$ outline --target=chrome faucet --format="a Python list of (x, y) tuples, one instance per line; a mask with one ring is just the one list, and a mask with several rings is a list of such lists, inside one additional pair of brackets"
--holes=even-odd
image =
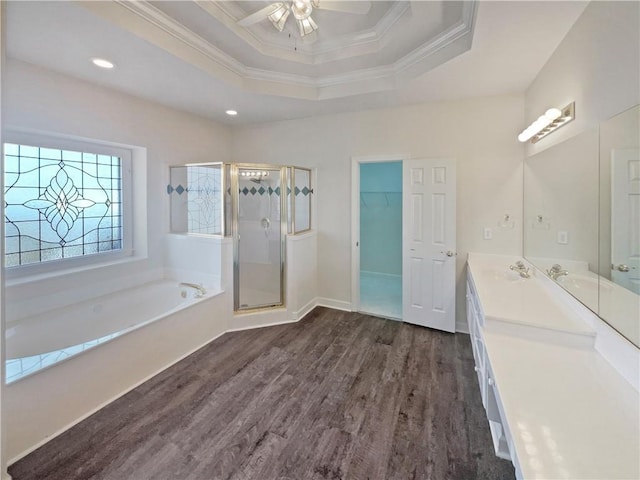
[(519, 273), (522, 278), (530, 278), (529, 268), (524, 266), (526, 265), (521, 261), (517, 261), (514, 265), (510, 265), (510, 269)]
[(195, 289), (197, 292), (195, 296), (197, 298), (203, 297), (207, 292), (205, 288), (200, 284), (191, 283), (185, 282), (180, 282), (178, 287), (189, 287)]
[(554, 280), (556, 280), (561, 276), (565, 276), (569, 274), (569, 272), (561, 267), (562, 266), (558, 264), (554, 264), (550, 269), (546, 270), (547, 275)]

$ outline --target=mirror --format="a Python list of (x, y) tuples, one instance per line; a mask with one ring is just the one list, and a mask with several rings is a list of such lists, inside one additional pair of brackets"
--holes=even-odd
[(640, 107), (636, 106), (605, 121), (596, 129), (587, 131), (526, 159), (524, 167), (524, 254), (526, 258), (635, 345), (640, 345)]
[(611, 118), (600, 125), (600, 253), (599, 316), (636, 345), (640, 347), (640, 106), (636, 106)]
[(589, 130), (526, 159), (524, 167), (524, 251), (525, 257), (593, 311), (597, 313), (598, 307), (598, 130)]

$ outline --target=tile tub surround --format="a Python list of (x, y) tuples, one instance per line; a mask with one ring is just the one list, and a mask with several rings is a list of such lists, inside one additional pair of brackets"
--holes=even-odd
[[(531, 278), (518, 280), (508, 268), (518, 259), (505, 256), (470, 254), (468, 262), (470, 309), (476, 312), (476, 329), (470, 326), (475, 344), (476, 365), (482, 386), (485, 376), (483, 399), (488, 390), (495, 393), (500, 419), (493, 411), (493, 419), (502, 423), (510, 455), (515, 465), (518, 478), (621, 479), (640, 479), (640, 416), (639, 412), (640, 398), (634, 385), (598, 351), (599, 337), (604, 331), (563, 302), (568, 293), (547, 288), (547, 281), (533, 274)], [(489, 407), (486, 415), (492, 418)], [(593, 341), (584, 341), (591, 336)]]
[(467, 335), (452, 335), (397, 322), (319, 307), (298, 323), (229, 333), (142, 385), (10, 467), (13, 480), (44, 478), (48, 480), (86, 478), (119, 479), (176, 479), (241, 478), (247, 480), (332, 478), (355, 479), (514, 479), (512, 465), (494, 456), (473, 372), (471, 350)]

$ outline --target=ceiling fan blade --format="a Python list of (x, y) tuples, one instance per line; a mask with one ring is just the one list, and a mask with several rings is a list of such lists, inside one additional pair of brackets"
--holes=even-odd
[(265, 19), (279, 8), (283, 6), (283, 2), (276, 2), (265, 7), (257, 11), (238, 21), (237, 24), (241, 26), (246, 27), (252, 25), (261, 21)]
[(360, 14), (364, 14), (368, 13), (371, 7), (371, 2), (366, 0), (349, 1), (333, 0), (314, 0), (312, 3), (315, 8), (326, 10), (337, 11), (347, 13)]

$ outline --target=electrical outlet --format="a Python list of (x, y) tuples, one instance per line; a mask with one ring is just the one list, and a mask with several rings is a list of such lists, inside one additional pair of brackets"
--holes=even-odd
[(560, 244), (564, 245), (568, 244), (568, 232), (566, 231), (558, 231), (557, 236), (557, 243)]
[(484, 227), (483, 236), (484, 240), (490, 240), (494, 237), (493, 236), (492, 228), (486, 227), (485, 229)]

